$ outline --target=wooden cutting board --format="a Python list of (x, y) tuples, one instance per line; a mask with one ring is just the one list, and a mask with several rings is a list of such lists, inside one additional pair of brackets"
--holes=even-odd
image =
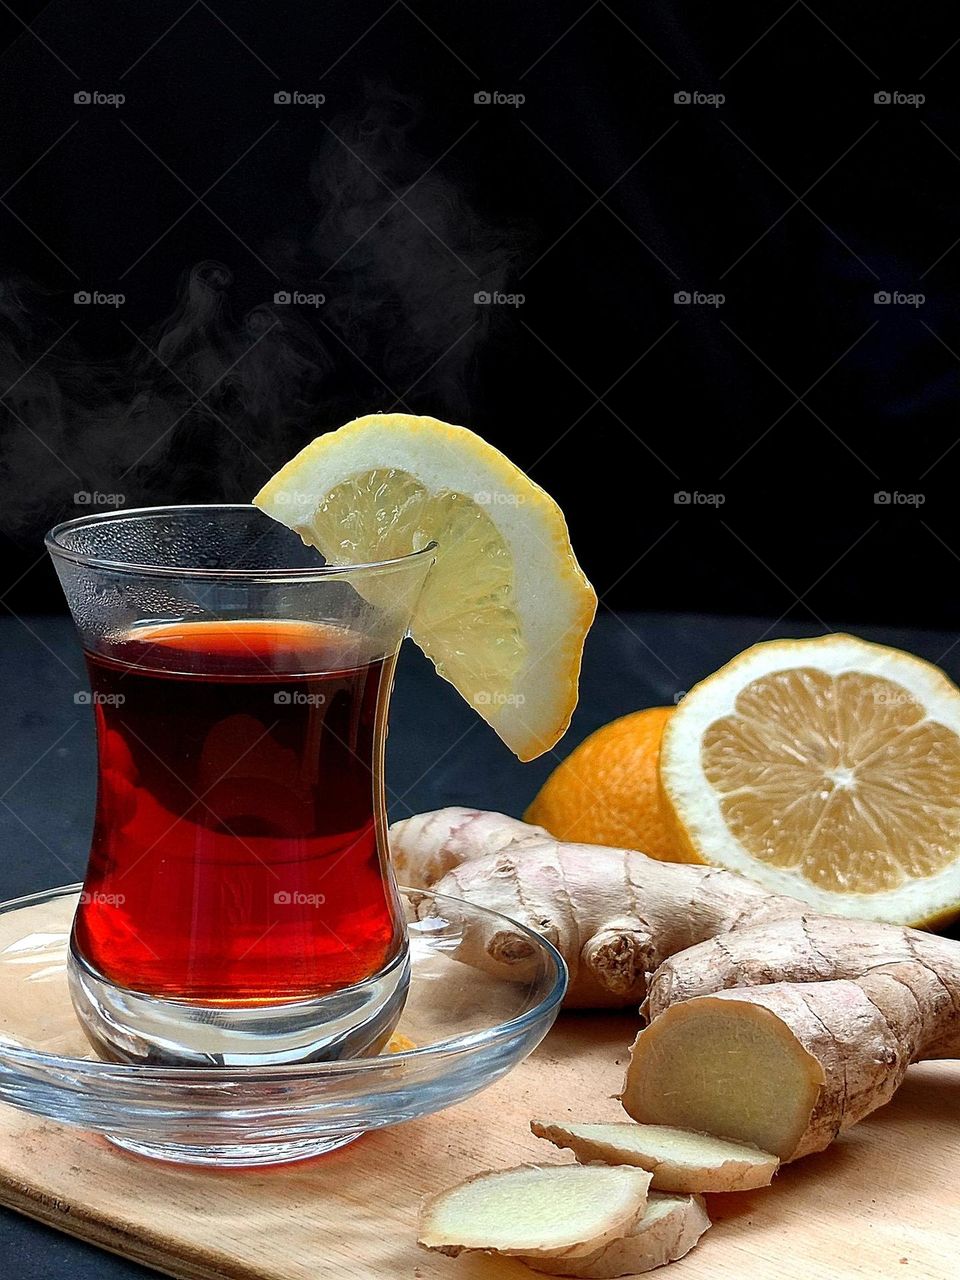
[[(637, 1028), (634, 1017), (566, 1014), (537, 1052), (497, 1086), (445, 1113), (372, 1135), (319, 1160), (269, 1171), (216, 1172), (192, 1170), (139, 1159), (112, 1148), (105, 1140), (0, 1106), (0, 1203), (176, 1277), (263, 1280), (534, 1280), (520, 1263), (475, 1256), (454, 1260), (420, 1251), (414, 1242), (419, 1198), (485, 1167), (502, 1167), (530, 1160), (563, 1161), (566, 1156), (529, 1135), (529, 1118), (622, 1119), (613, 1097), (621, 1082), (627, 1046)], [(822, 1154), (785, 1169), (769, 1190), (708, 1198), (714, 1226), (695, 1250), (666, 1274), (674, 1280), (953, 1280), (960, 1274), (960, 1068), (960, 1062), (913, 1067), (897, 1098)]]

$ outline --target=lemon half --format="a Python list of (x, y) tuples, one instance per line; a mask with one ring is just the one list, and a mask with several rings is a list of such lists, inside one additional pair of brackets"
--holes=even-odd
[(469, 430), (428, 417), (388, 414), (361, 417), (307, 445), (264, 486), (253, 503), (318, 549), (333, 564), (367, 563), (403, 556), (438, 542), (437, 560), (426, 581), (409, 631), (437, 668), (523, 761), (552, 748), (566, 730), (576, 703), (583, 643), (596, 609), (596, 595), (576, 561), (563, 515), (555, 501), (496, 449)]
[(911, 655), (846, 635), (829, 635), (817, 639), (774, 641), (752, 647), (689, 692), (665, 728), (660, 757), (660, 782), (685, 858), (737, 870), (774, 891), (806, 900), (821, 912), (903, 923), (925, 923), (960, 913), (960, 691), (938, 668)]

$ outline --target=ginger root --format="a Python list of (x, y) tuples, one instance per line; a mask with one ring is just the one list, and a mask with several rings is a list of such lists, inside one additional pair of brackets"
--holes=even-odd
[[(669, 1006), (636, 1038), (622, 1096), (623, 1107), (638, 1121), (701, 1129), (753, 1143), (778, 1155), (784, 1163), (826, 1148), (840, 1132), (892, 1099), (912, 1062), (931, 1058), (960, 1056), (960, 1010), (952, 1003), (960, 994), (924, 964), (915, 962), (870, 969), (858, 980), (784, 982), (724, 990)], [(754, 945), (763, 945), (762, 931), (755, 930)]]
[(582, 1277), (588, 1280), (611, 1280), (615, 1277), (643, 1273), (684, 1257), (696, 1244), (711, 1224), (701, 1197), (688, 1195), (680, 1196), (650, 1192), (645, 1213), (626, 1234), (588, 1254), (561, 1259), (543, 1259), (521, 1255), (520, 1260), (533, 1269), (559, 1275)]
[[(661, 863), (633, 851), (558, 842), (540, 829), (503, 815), (452, 807), (393, 823), (390, 829), (391, 847), (400, 883), (466, 899), (517, 920), (545, 936), (562, 953), (570, 973), (566, 1007), (621, 1007), (639, 1004), (646, 994), (648, 976), (667, 958), (685, 948), (750, 923), (799, 915), (808, 910), (803, 903), (773, 895), (734, 873), (702, 866)], [(522, 934), (503, 929), (466, 939), (462, 958), (501, 976), (521, 978), (531, 947)]]
[[(511, 817), (452, 808), (395, 824), (390, 833), (403, 878), (503, 913), (542, 933), (562, 952), (570, 970), (569, 1006), (615, 1008), (644, 1000), (650, 1024), (636, 1040), (621, 1100), (637, 1121), (694, 1130), (756, 1145), (788, 1161), (827, 1146), (839, 1132), (891, 1099), (912, 1061), (960, 1056), (960, 943), (901, 927), (817, 915), (801, 902), (772, 894), (734, 873), (707, 867), (656, 862), (635, 851), (561, 843)], [(522, 935), (503, 924), (490, 933), (465, 934), (460, 958), (503, 976), (521, 978), (530, 947)]]
[(496, 813), (459, 807), (450, 807), (394, 822), (389, 832), (392, 857), (398, 879), (404, 886), (415, 889), (432, 887), (449, 872), (465, 861), (504, 851), (510, 847), (551, 838), (545, 829)]
[(574, 1255), (593, 1253), (629, 1231), (645, 1211), (651, 1174), (632, 1167), (559, 1165), (546, 1167), (530, 1166), (480, 1173), (426, 1201), (421, 1208), (418, 1243), (428, 1249), (455, 1256), (465, 1251), (487, 1251), (542, 1260), (551, 1267)]
[(627, 1122), (592, 1124), (546, 1124), (532, 1120), (531, 1132), (559, 1147), (570, 1149), (581, 1163), (599, 1161), (608, 1164), (628, 1164), (645, 1169), (652, 1174), (652, 1188), (663, 1192), (682, 1193), (745, 1191), (769, 1185), (779, 1166), (778, 1157), (749, 1144), (729, 1141), (706, 1134), (665, 1126)]
[[(635, 1042), (622, 1100), (629, 1114), (642, 1121), (700, 1127), (697, 1117), (710, 1117), (710, 1130), (757, 1143), (788, 1161), (826, 1147), (842, 1131), (892, 1098), (912, 1061), (960, 1056), (960, 943), (907, 928), (810, 914), (717, 937), (666, 960), (651, 980), (645, 1009), (652, 1023)], [(696, 1045), (698, 1080), (676, 1084), (683, 1057)], [(731, 1090), (738, 1069), (749, 1071), (750, 1096), (716, 1096)], [(670, 1094), (652, 1102), (653, 1092), (670, 1079)]]
[[(939, 991), (938, 1025), (946, 1043), (954, 1044), (960, 1027), (950, 1019), (950, 1006), (955, 1005), (960, 1019), (960, 943), (914, 929), (866, 921), (816, 915), (808, 910), (796, 917), (766, 924), (759, 936), (755, 926), (720, 935), (665, 959), (650, 982), (645, 1011), (651, 1021), (673, 1004), (734, 987), (767, 985), (783, 981), (806, 984), (840, 980), (856, 980), (866, 974), (889, 965), (911, 964), (926, 970), (928, 984)], [(956, 1056), (950, 1053), (930, 1052), (929, 1057)]]

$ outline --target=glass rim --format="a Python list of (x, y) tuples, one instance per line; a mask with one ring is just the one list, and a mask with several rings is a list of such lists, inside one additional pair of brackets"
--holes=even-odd
[[(138, 519), (180, 512), (206, 512), (227, 511), (256, 512), (268, 520), (274, 519), (251, 503), (185, 503), (121, 509), (86, 514), (57, 524), (45, 534), (44, 544), (51, 557), (65, 560), (81, 567), (139, 576), (256, 582), (269, 581), (285, 581), (306, 582), (351, 574), (393, 570), (417, 563), (435, 554), (439, 544), (433, 539), (422, 548), (401, 556), (375, 561), (338, 565), (323, 564), (314, 566), (273, 568), (206, 568), (199, 566), (146, 564), (78, 551), (62, 544), (61, 537), (74, 530), (131, 518)], [(274, 522), (280, 527), (288, 528), (278, 521)]]

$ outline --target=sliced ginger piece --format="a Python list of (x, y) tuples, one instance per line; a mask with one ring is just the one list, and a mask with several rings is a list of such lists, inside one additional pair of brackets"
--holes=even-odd
[(659, 1191), (678, 1193), (742, 1191), (769, 1185), (779, 1166), (779, 1158), (749, 1143), (735, 1142), (711, 1135), (663, 1125), (629, 1122), (560, 1125), (531, 1121), (531, 1132), (559, 1147), (570, 1149), (581, 1163), (597, 1161), (612, 1165), (631, 1165), (652, 1172), (651, 1187)]
[(481, 1173), (427, 1200), (421, 1208), (418, 1242), (426, 1248), (455, 1256), (468, 1249), (556, 1261), (584, 1252), (592, 1253), (629, 1231), (645, 1211), (651, 1174), (637, 1168), (569, 1165), (529, 1166)]
[[(766, 992), (785, 994), (776, 987), (693, 998), (666, 1010), (641, 1032), (633, 1046), (621, 1101), (627, 1113), (640, 1123), (679, 1127), (749, 1143), (786, 1161), (811, 1148), (804, 1142), (826, 1078), (821, 1062), (805, 1046), (797, 1033), (761, 1001), (775, 1002)], [(814, 1015), (807, 1010), (806, 1017), (813, 1023)]]
[(583, 1277), (587, 1280), (610, 1280), (614, 1277), (633, 1275), (651, 1270), (683, 1257), (693, 1248), (711, 1224), (701, 1196), (676, 1196), (651, 1192), (645, 1213), (626, 1234), (589, 1253), (567, 1258), (544, 1259), (525, 1255), (521, 1260), (532, 1269), (558, 1275)]

